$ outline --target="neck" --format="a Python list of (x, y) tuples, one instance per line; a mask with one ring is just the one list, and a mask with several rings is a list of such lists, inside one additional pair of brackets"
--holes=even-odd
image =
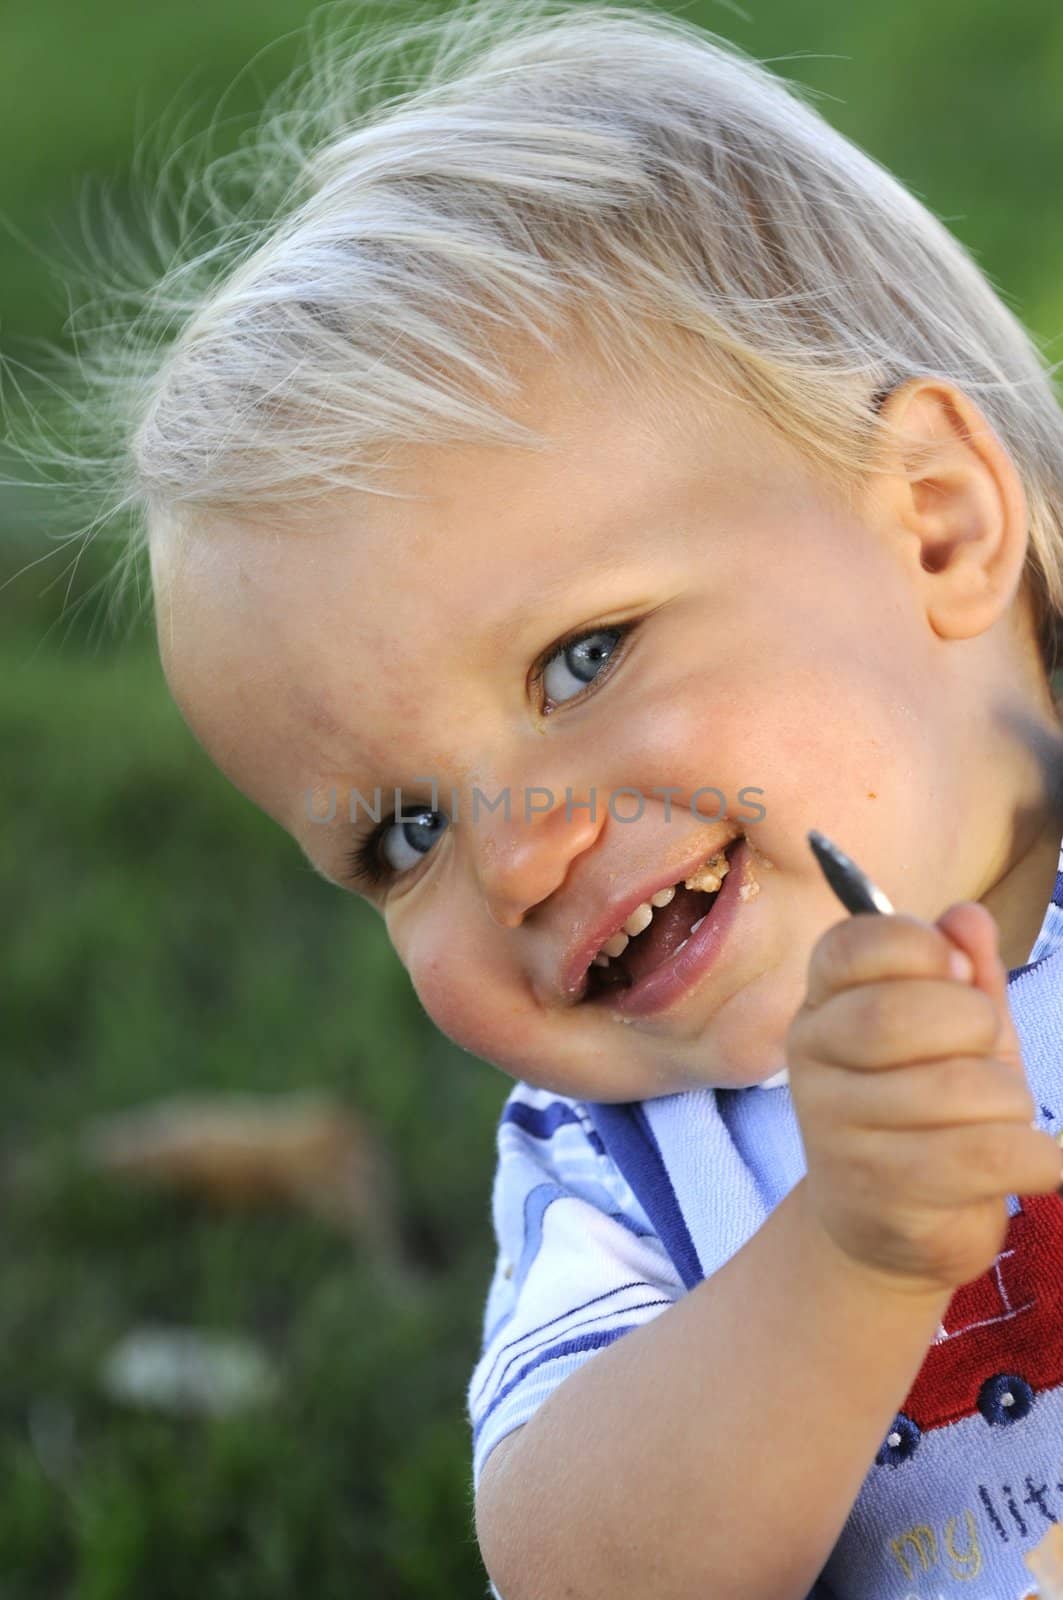
[(996, 701), (989, 714), (997, 736), (1004, 735), (998, 755), (989, 761), (989, 769), (1007, 776), (1012, 798), (1004, 813), (1011, 816), (1011, 840), (1006, 849), (1004, 870), (977, 899), (991, 912), (998, 925), (1000, 956), (1007, 971), (1025, 964), (1042, 925), (1046, 907), (1054, 891), (1063, 826), (1063, 702), (1057, 701), (1047, 678), (1039, 674), (1034, 695)]
[(1025, 964), (1042, 925), (1045, 910), (1054, 890), (1063, 824), (1063, 815), (1053, 811), (1034, 838), (992, 888), (981, 897), (981, 902), (993, 915), (998, 925), (1001, 958), (1006, 971)]

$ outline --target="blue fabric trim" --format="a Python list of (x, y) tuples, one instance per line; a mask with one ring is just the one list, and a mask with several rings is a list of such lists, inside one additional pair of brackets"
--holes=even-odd
[(632, 1189), (654, 1227), (688, 1291), (704, 1279), (704, 1272), (678, 1203), (672, 1182), (641, 1102), (613, 1103), (584, 1102), (609, 1154)]
[[(598, 1307), (601, 1312), (603, 1302), (623, 1293), (649, 1287), (643, 1280), (633, 1280), (605, 1291), (578, 1305), (558, 1313), (546, 1322), (517, 1335), (497, 1351), (490, 1372), (485, 1375), (473, 1400), (476, 1404), (494, 1381), (499, 1362), (511, 1360), (515, 1353), (515, 1346), (528, 1339), (544, 1334), (568, 1318)], [(486, 1353), (488, 1347), (504, 1324), (500, 1319), (495, 1333), (485, 1341), (481, 1349), (481, 1360)], [(605, 1307), (604, 1314), (621, 1314)]]
[(536, 1186), (526, 1194), (524, 1204), (524, 1240), (522, 1252), (514, 1271), (514, 1289), (519, 1292), (540, 1248), (542, 1240), (543, 1216), (550, 1205), (558, 1200), (571, 1198), (570, 1192), (557, 1183), (546, 1182)]
[(560, 1358), (571, 1353), (583, 1353), (607, 1346), (640, 1324), (631, 1323), (609, 1330), (603, 1330), (595, 1334), (587, 1334), (561, 1343), (541, 1352), (523, 1367), (496, 1395), (488, 1408), (475, 1426), (473, 1434), (474, 1447), (487, 1421), (501, 1402), (532, 1371), (547, 1361)]
[(1027, 972), (1035, 970), (1045, 961), (1051, 958), (1048, 954), (1034, 961), (1014, 969), (1010, 969), (1007, 975), (1007, 983), (1010, 984), (1018, 977)]
[[(566, 1350), (575, 1347), (573, 1343), (576, 1337), (587, 1337), (585, 1330), (599, 1324), (609, 1317), (620, 1314), (627, 1315), (645, 1309), (674, 1304), (669, 1298), (658, 1296), (654, 1298), (641, 1300), (625, 1305), (619, 1310), (607, 1308), (597, 1314), (572, 1323), (564, 1332)], [(495, 1376), (498, 1360), (493, 1363), (492, 1372), (482, 1387), (477, 1399), (481, 1400), (488, 1384), (497, 1381), (507, 1393), (509, 1384), (508, 1374), (517, 1361), (525, 1362), (520, 1372), (527, 1372), (533, 1363), (532, 1358), (542, 1351), (551, 1339), (558, 1339), (556, 1329), (520, 1350), (512, 1349)], [(555, 1323), (566, 1319), (558, 1317), (551, 1320)], [(634, 1325), (629, 1323), (622, 1325), (625, 1329)], [(555, 1354), (560, 1346), (554, 1346)]]
[(511, 1122), (533, 1137), (540, 1139), (550, 1139), (558, 1128), (567, 1124), (573, 1124), (579, 1127), (597, 1153), (603, 1153), (592, 1137), (588, 1137), (581, 1120), (572, 1107), (561, 1101), (556, 1101), (543, 1108), (532, 1107), (520, 1101), (514, 1101), (505, 1105), (499, 1123)]

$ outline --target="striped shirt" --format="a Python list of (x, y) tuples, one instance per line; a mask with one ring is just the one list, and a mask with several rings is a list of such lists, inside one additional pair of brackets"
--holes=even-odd
[(685, 1287), (635, 1196), (607, 1154), (583, 1104), (518, 1082), (504, 1104), (497, 1132), (497, 1165), (491, 1201), (498, 1254), (485, 1312), (482, 1353), (467, 1394), (473, 1429), (475, 1487), (490, 1451), (505, 1435), (528, 1420), (552, 1390), (591, 1355), (682, 1297)]
[[(666, 1188), (681, 1234), (656, 1227), (600, 1135), (593, 1106), (518, 1082), (507, 1097), (498, 1122), (491, 1212), (498, 1253), (485, 1307), (481, 1353), (468, 1387), (467, 1408), (472, 1431), (474, 1492), (494, 1445), (533, 1416), (547, 1395), (596, 1352), (659, 1314), (739, 1249), (807, 1169), (788, 1084), (775, 1078), (767, 1086), (738, 1090), (699, 1089), (643, 1102), (635, 1109), (660, 1160), (659, 1174), (633, 1178), (648, 1208), (660, 1216), (654, 1182)], [(1049, 985), (1058, 1009), (1063, 995), (1063, 844), (1055, 888), (1027, 962), (1009, 974), (1009, 994), (1032, 1090), (1040, 1103), (1040, 1125), (1057, 1134), (1063, 1129), (1063, 1047), (1056, 1048), (1057, 1026), (1036, 985)], [(817, 1588), (816, 1594), (859, 1594), (861, 1600), (888, 1593), (867, 1569), (859, 1587)], [(903, 1576), (907, 1534), (898, 1529), (902, 1542), (894, 1576)], [(1023, 1208), (1010, 1196), (1008, 1210), (1014, 1219)], [(928, 1433), (923, 1459), (932, 1459)], [(837, 1561), (826, 1572), (836, 1577)]]

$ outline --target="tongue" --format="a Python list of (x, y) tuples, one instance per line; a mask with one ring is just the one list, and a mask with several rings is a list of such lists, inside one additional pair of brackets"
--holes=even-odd
[(715, 901), (716, 895), (688, 889), (680, 885), (668, 906), (654, 911), (653, 921), (647, 929), (630, 940), (623, 954), (610, 963), (611, 967), (622, 967), (634, 984), (673, 954), (675, 950), (689, 935), (692, 924), (708, 913)]

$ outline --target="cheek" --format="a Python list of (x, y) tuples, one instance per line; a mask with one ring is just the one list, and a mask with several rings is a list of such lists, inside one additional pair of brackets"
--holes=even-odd
[(480, 949), (452, 922), (425, 917), (400, 953), (420, 1002), (437, 1027), (459, 1046), (489, 1061), (496, 1061), (504, 1051), (505, 1041), (520, 1024), (518, 998), (502, 973), (493, 971), (490, 954)]
[(925, 744), (916, 697), (872, 665), (855, 659), (851, 664), (816, 662), (757, 664), (725, 685), (717, 707), (700, 712), (699, 735), (711, 758), (714, 750), (726, 772), (728, 789), (759, 785), (782, 794), (796, 787), (799, 793), (851, 777), (856, 782), (894, 764), (905, 765), (922, 751)]
[[(869, 862), (884, 859), (877, 833), (889, 824), (907, 834), (913, 826), (911, 813), (930, 798), (941, 806), (937, 780), (950, 749), (925, 716), (918, 690), (896, 673), (880, 651), (838, 662), (826, 639), (805, 639), (803, 649), (755, 652), (704, 668), (674, 669), (683, 652), (673, 652), (671, 671), (655, 671), (637, 715), (615, 730), (616, 749), (624, 751), (626, 783), (635, 783), (650, 793), (654, 785), (673, 785), (684, 792), (672, 805), (672, 819), (689, 826), (688, 799), (697, 788), (720, 790), (732, 815), (758, 818), (756, 835), (766, 855), (780, 866), (809, 867), (803, 831), (812, 824), (862, 847), (866, 835)], [(700, 814), (709, 821), (721, 802), (708, 791), (697, 802)]]
[[(653, 683), (639, 706), (639, 716), (616, 728), (616, 748), (624, 750), (626, 782), (636, 782), (648, 794), (656, 787), (670, 786), (682, 791), (671, 803), (682, 814), (695, 790), (707, 790), (697, 801), (699, 814), (708, 821), (723, 804), (733, 815), (742, 809), (742, 788), (769, 788), (769, 774), (781, 770), (792, 772), (794, 755), (807, 759), (807, 731), (796, 714), (798, 698), (785, 690), (778, 676), (760, 679), (754, 674), (689, 669)], [(724, 800), (710, 793), (718, 789)]]

